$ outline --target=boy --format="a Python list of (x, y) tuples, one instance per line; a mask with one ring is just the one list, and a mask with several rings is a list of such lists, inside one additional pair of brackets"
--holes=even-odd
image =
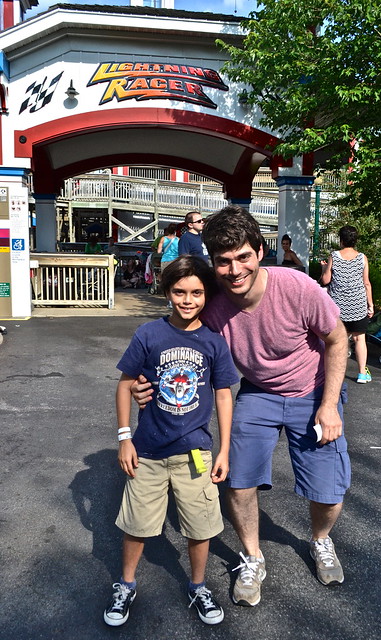
[[(189, 606), (194, 605), (201, 620), (207, 624), (217, 624), (223, 620), (224, 612), (205, 585), (204, 578), (210, 538), (223, 531), (217, 484), (226, 479), (232, 414), (232, 399), (230, 386), (239, 381), (225, 340), (203, 325), (199, 317), (207, 299), (211, 298), (216, 288), (214, 274), (202, 258), (191, 256), (180, 256), (163, 271), (162, 281), (163, 289), (173, 308), (170, 316), (145, 324), (138, 328), (127, 350), (117, 366), (122, 372), (116, 395), (120, 466), (128, 475), (121, 506), (116, 524), (125, 532), (123, 546), (123, 573), (120, 582), (113, 585), (116, 590), (111, 603), (104, 613), (104, 621), (111, 626), (119, 626), (127, 620), (130, 606), (136, 597), (135, 571), (144, 548), (144, 538), (160, 535), (166, 514), (169, 484), (174, 492), (182, 534), (188, 538), (188, 550), (191, 569), (191, 580), (188, 588)], [(153, 400), (140, 416), (133, 439), (129, 425), (131, 402), (131, 385), (141, 372), (155, 384)], [(213, 402), (214, 387), (220, 439), (220, 450), (213, 465), (211, 456), (212, 438), (208, 428)]]

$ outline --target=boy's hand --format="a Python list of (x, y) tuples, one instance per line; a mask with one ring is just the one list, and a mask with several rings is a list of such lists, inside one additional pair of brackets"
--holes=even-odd
[(118, 459), (120, 466), (130, 477), (134, 478), (136, 474), (134, 470), (138, 467), (138, 457), (134, 446), (131, 440), (124, 440), (119, 443), (119, 448)]
[(133, 383), (131, 387), (131, 393), (134, 399), (138, 404), (140, 409), (144, 409), (147, 403), (151, 401), (153, 392), (152, 386), (150, 382), (141, 374)]
[(229, 470), (228, 455), (222, 455), (220, 452), (217, 456), (211, 472), (211, 478), (213, 483), (218, 483), (224, 481), (226, 478)]

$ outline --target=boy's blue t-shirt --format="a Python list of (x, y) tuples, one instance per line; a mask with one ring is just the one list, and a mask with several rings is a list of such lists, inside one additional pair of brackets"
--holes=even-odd
[(173, 455), (185, 453), (196, 448), (208, 450), (212, 449), (212, 437), (208, 428), (214, 401), (213, 389), (228, 388), (239, 380), (226, 340), (203, 325), (199, 329), (192, 331), (183, 331), (172, 326), (166, 317), (144, 324), (137, 329), (128, 348), (116, 367), (128, 376), (135, 377), (142, 373), (152, 383), (154, 392), (153, 398), (143, 410), (139, 411), (138, 426), (133, 437), (133, 443), (139, 456), (154, 459), (162, 459)]

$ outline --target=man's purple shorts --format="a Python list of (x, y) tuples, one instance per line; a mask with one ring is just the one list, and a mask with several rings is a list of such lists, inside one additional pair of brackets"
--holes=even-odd
[[(229, 486), (233, 488), (245, 488), (258, 487), (262, 489), (270, 489), (272, 485), (272, 455), (283, 427), (288, 438), (290, 455), (295, 477), (295, 485), (294, 489), (296, 493), (318, 503), (335, 504), (342, 502), (344, 494), (350, 485), (350, 464), (345, 437), (341, 436), (335, 441), (322, 446), (316, 443), (316, 434), (313, 428), (315, 414), (320, 405), (323, 388), (320, 387), (304, 397), (285, 397), (265, 392), (243, 378), (236, 402), (233, 419), (230, 458)], [(339, 415), (343, 418), (342, 403), (347, 400), (344, 388), (338, 406)]]

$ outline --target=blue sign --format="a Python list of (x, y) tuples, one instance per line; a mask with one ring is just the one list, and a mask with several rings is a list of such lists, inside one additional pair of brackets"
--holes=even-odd
[(24, 251), (25, 249), (25, 243), (24, 239), (12, 239), (12, 250), (15, 251)]

